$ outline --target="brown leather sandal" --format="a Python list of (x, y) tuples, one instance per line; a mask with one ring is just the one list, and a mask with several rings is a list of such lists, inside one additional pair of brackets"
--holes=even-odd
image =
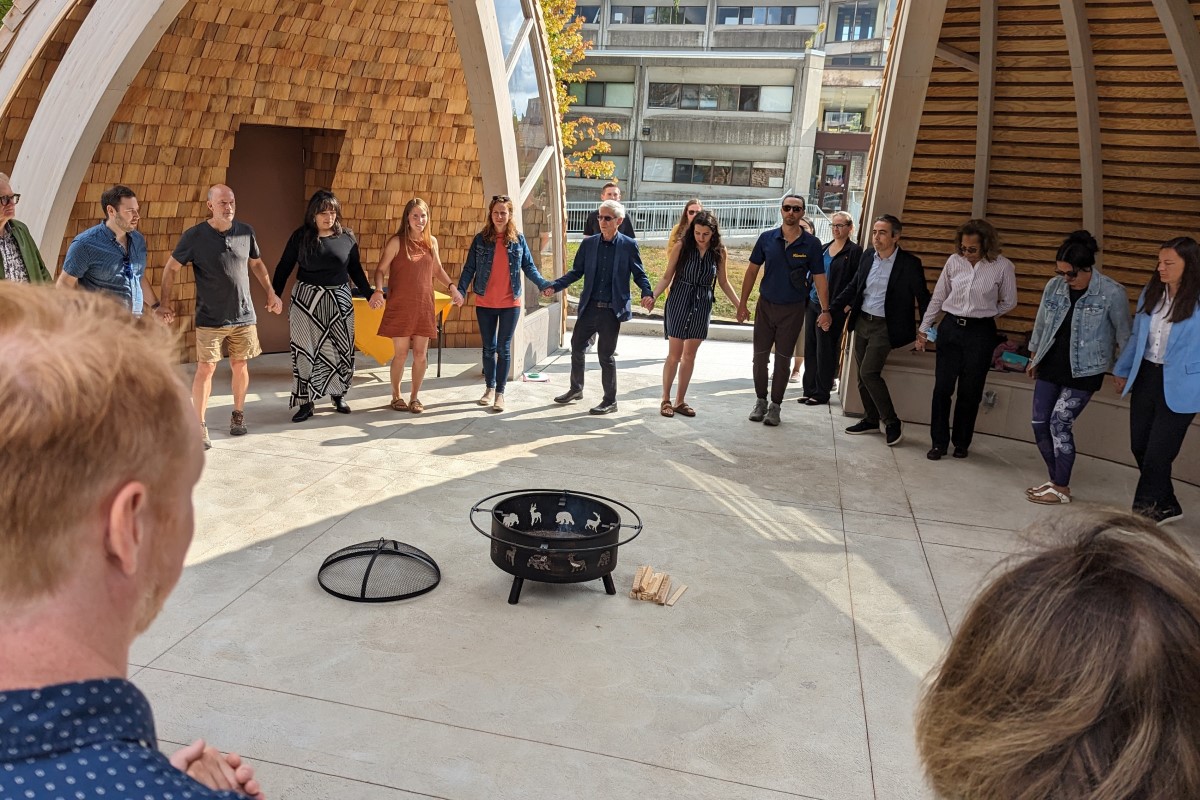
[(663, 400), (660, 406), (660, 414), (664, 417), (672, 418), (675, 414), (675, 411), (670, 401), (668, 400)]
[(686, 417), (695, 417), (697, 412), (685, 402), (674, 407), (674, 411)]
[(403, 398), (394, 398), (391, 402), (389, 407), (393, 410), (398, 411), (408, 411), (409, 409), (408, 405)]
[(418, 414), (422, 413), (424, 410), (423, 404), (417, 399), (414, 399), (408, 404), (408, 408), (411, 413)]

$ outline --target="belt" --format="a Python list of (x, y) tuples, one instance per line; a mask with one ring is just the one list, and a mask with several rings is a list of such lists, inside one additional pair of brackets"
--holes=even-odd
[(594, 303), (595, 307), (600, 308), (611, 308), (613, 304), (606, 302), (602, 302), (596, 301)]
[(970, 325), (975, 325), (981, 323), (993, 322), (995, 320), (992, 317), (978, 318), (963, 317), (947, 312), (945, 316), (960, 327), (967, 327)]
[(885, 321), (885, 317), (883, 316), (874, 315), (864, 311), (860, 312), (860, 317), (868, 321)]

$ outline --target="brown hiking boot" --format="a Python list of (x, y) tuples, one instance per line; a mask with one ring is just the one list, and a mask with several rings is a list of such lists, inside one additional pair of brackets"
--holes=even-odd
[(247, 428), (245, 424), (244, 411), (234, 410), (231, 415), (230, 431), (230, 435), (235, 436), (241, 436), (247, 434)]

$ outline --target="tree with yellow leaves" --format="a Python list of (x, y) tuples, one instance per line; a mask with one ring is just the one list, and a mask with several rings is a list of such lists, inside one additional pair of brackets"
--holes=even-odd
[(596, 74), (588, 68), (575, 68), (594, 44), (582, 36), (583, 17), (576, 15), (574, 0), (539, 0), (545, 25), (554, 75), (555, 89), (564, 154), (564, 162), (567, 173), (588, 178), (610, 178), (616, 166), (610, 161), (596, 158), (611, 151), (611, 145), (603, 138), (620, 131), (620, 126), (613, 122), (597, 122), (590, 116), (579, 116), (569, 120), (566, 118), (571, 105), (578, 99), (569, 93), (570, 83), (584, 83)]

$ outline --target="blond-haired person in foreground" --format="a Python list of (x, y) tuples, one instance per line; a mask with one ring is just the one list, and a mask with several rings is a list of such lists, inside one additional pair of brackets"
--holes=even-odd
[(1055, 531), (1062, 541), (1000, 574), (975, 599), (920, 704), (917, 721), (918, 745), (931, 786), (946, 800), (1181, 800), (1200, 797), (1200, 569), (1185, 550), (1143, 518), (1119, 512), (1091, 512), (1065, 515)]
[(221, 798), (261, 795), (252, 770), (234, 754), (223, 756), (200, 740), (167, 758), (157, 751), (153, 719), (147, 699), (126, 678), (130, 644), (150, 624), (178, 579), (193, 532), (192, 492), (204, 463), (198, 421), (174, 366), (174, 343), (165, 327), (131, 316), (127, 308), (98, 293), (64, 291), (0, 281), (0, 471), (0, 775), (0, 797), (134, 797), (157, 800), (174, 797)]

